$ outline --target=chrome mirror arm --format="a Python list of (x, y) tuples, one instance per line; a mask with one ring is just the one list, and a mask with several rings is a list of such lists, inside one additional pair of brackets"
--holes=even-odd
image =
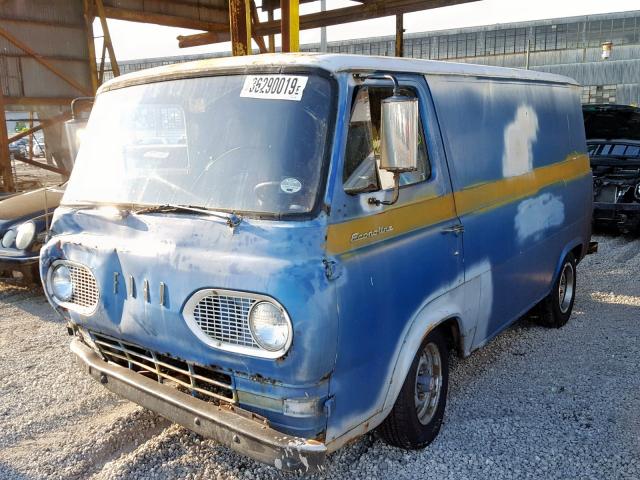
[(394, 178), (394, 192), (393, 196), (391, 200), (380, 200), (374, 197), (368, 197), (368, 204), (377, 206), (384, 205), (393, 205), (398, 201), (399, 197), (399, 192), (400, 184), (399, 186), (401, 172), (397, 171), (393, 172)]

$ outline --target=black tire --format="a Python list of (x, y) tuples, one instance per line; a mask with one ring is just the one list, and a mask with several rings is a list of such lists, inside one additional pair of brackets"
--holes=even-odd
[(576, 289), (576, 261), (573, 253), (568, 253), (563, 262), (558, 277), (554, 283), (551, 293), (538, 305), (536, 317), (540, 325), (550, 328), (561, 328), (567, 323), (571, 315), (575, 299)]
[[(437, 436), (443, 421), (447, 397), (449, 368), (447, 344), (440, 331), (436, 330), (428, 335), (416, 354), (392, 411), (378, 428), (378, 433), (387, 444), (406, 449), (422, 449), (431, 443)], [(420, 422), (416, 397), (416, 392), (418, 388), (417, 374), (423, 351), (427, 355), (433, 355), (434, 346), (439, 354), (440, 386), (437, 398), (428, 404), (433, 404), (422, 417), (427, 423)], [(436, 374), (430, 378), (437, 378)], [(434, 374), (437, 370), (431, 370)]]

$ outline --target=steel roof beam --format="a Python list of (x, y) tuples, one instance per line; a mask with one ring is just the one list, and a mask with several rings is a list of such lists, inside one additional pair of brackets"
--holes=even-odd
[(72, 97), (12, 97), (4, 96), (4, 104), (7, 106), (29, 106), (33, 107), (38, 106), (56, 106), (69, 107), (74, 98)]
[[(364, 4), (319, 12), (300, 16), (300, 29), (302, 30), (318, 28), (364, 20), (449, 6), (474, 2), (479, 0), (372, 0)], [(222, 42), (229, 41), (229, 33), (222, 31), (217, 32), (210, 32), (185, 36), (178, 36), (179, 47), (184, 48)], [(261, 23), (256, 28), (257, 34), (268, 35), (280, 33), (280, 20)]]
[(173, 15), (140, 10), (134, 10), (108, 6), (105, 3), (104, 10), (107, 18), (142, 23), (149, 23), (159, 25), (197, 30), (212, 31), (223, 30), (228, 32), (229, 26), (227, 15), (220, 14), (220, 20), (214, 22)]

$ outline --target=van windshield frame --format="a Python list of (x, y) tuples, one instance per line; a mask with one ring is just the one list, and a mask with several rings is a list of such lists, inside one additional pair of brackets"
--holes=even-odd
[[(338, 83), (331, 73), (320, 68), (295, 66), (291, 68), (263, 68), (223, 71), (217, 70), (208, 74), (189, 74), (179, 77), (152, 77), (143, 82), (137, 79), (104, 90), (98, 97), (96, 105), (100, 114), (100, 99), (105, 103), (110, 99), (108, 95), (148, 88), (163, 89), (189, 82), (232, 83), (218, 98), (229, 104), (226, 110), (217, 108), (214, 113), (225, 119), (217, 125), (223, 125), (233, 131), (232, 125), (241, 129), (243, 135), (252, 136), (247, 120), (262, 114), (262, 121), (257, 120), (252, 123), (266, 129), (261, 134), (264, 148), (246, 168), (229, 168), (238, 178), (250, 176), (252, 171), (266, 169), (267, 174), (275, 172), (272, 178), (265, 178), (266, 209), (252, 208), (250, 201), (260, 208), (263, 201), (246, 200), (256, 191), (236, 183), (238, 204), (218, 204), (163, 197), (147, 198), (143, 195), (121, 196), (92, 194), (88, 186), (80, 187), (85, 182), (96, 185), (102, 181), (100, 172), (92, 173), (103, 157), (96, 149), (97, 144), (81, 147), (69, 186), (61, 204), (69, 206), (93, 204), (134, 205), (140, 207), (150, 207), (170, 203), (181, 203), (222, 212), (236, 213), (249, 218), (282, 219), (309, 219), (318, 215), (325, 195), (329, 164), (334, 144), (338, 97)], [(162, 157), (169, 160), (163, 167), (168, 176), (191, 167), (190, 153), (195, 151), (187, 137), (190, 126), (187, 114), (180, 115), (160, 103), (164, 118), (168, 116), (175, 130), (184, 129), (184, 134), (173, 132), (174, 140), (154, 137), (140, 142), (133, 148), (126, 144), (122, 152), (148, 151), (145, 144), (153, 144), (151, 157), (162, 164)], [(238, 98), (248, 75), (263, 75), (306, 76), (308, 81), (301, 99), (297, 101), (259, 98)], [(189, 108), (207, 108), (198, 105), (216, 92), (207, 91), (208, 95), (192, 98), (187, 94), (181, 98)], [(211, 164), (205, 159), (190, 172), (194, 179)], [(99, 120), (90, 118), (85, 139), (96, 138), (96, 127), (92, 133), (92, 122), (99, 125)], [(248, 140), (248, 147), (235, 161), (246, 161), (245, 155), (251, 158), (252, 140)], [(248, 113), (234, 107), (240, 102), (256, 104)], [(145, 175), (137, 175), (135, 169), (128, 168), (117, 172), (135, 176), (142, 180)], [(221, 115), (223, 111), (232, 115), (237, 112), (239, 123), (233, 124), (229, 118)], [(223, 155), (243, 148), (221, 148)], [(214, 184), (232, 193), (234, 186)], [(262, 182), (250, 179), (248, 186), (255, 187)], [(210, 144), (225, 143), (226, 137), (218, 138)], [(120, 163), (127, 162), (125, 154), (120, 154)], [(210, 128), (208, 135), (215, 137), (215, 128)], [(279, 139), (271, 135), (281, 134), (285, 137)], [(277, 202), (270, 199), (277, 196), (281, 198)], [(268, 124), (265, 118), (270, 118), (273, 126)], [(287, 133), (287, 126), (293, 130)], [(311, 132), (304, 130), (310, 126)]]

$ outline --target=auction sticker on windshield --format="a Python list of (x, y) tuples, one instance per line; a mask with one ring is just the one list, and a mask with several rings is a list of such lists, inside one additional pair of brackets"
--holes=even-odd
[(308, 77), (304, 76), (284, 75), (247, 75), (240, 96), (242, 97), (266, 99), (300, 101), (307, 83)]

